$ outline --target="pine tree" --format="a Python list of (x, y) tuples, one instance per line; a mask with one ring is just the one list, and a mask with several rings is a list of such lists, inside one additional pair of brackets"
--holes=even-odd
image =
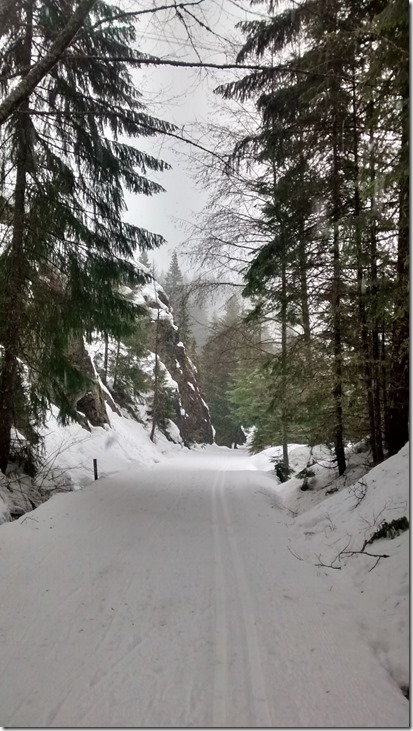
[(184, 344), (188, 342), (191, 335), (190, 320), (188, 310), (188, 295), (186, 289), (182, 272), (179, 265), (178, 254), (174, 252), (171, 260), (171, 264), (165, 278), (165, 289), (168, 295), (170, 302), (176, 325), (178, 326), (180, 337)]
[(213, 320), (210, 324), (210, 335), (201, 352), (200, 359), (200, 382), (211, 413), (211, 419), (216, 431), (215, 439), (217, 444), (230, 447), (243, 442), (245, 438), (241, 429), (242, 423), (231, 402), (231, 392), (236, 378), (243, 372), (251, 369), (263, 360), (264, 355), (261, 346), (261, 331), (253, 324), (245, 322), (238, 298), (234, 295), (226, 301), (222, 318)]
[[(13, 220), (8, 224), (0, 261), (0, 342), (2, 346), (0, 369), (0, 469), (5, 470), (9, 459), (11, 428), (15, 420), (23, 371), (29, 372), (30, 393), (26, 395), (27, 408), (34, 423), (40, 418), (50, 400), (58, 404), (62, 417), (75, 415), (74, 395), (83, 376), (69, 361), (70, 340), (98, 331), (118, 338), (132, 328), (134, 319), (143, 310), (123, 298), (121, 284), (143, 282), (142, 275), (134, 262), (135, 250), (155, 247), (163, 241), (160, 237), (123, 221), (124, 188), (137, 194), (153, 195), (163, 189), (145, 176), (146, 170), (163, 170), (166, 164), (119, 139), (147, 135), (171, 129), (169, 125), (148, 115), (141, 102), (126, 63), (107, 63), (92, 56), (133, 56), (132, 45), (136, 39), (135, 28), (127, 19), (115, 20), (119, 8), (99, 1), (71, 46), (79, 59), (75, 64), (65, 55), (1, 128), (2, 163), (0, 167), (0, 190), (13, 212)], [(50, 40), (67, 22), (72, 7), (62, 0), (19, 0), (2, 42), (2, 61), (7, 73), (1, 76), (2, 92), (6, 94), (14, 77), (20, 75), (42, 55)]]
[[(255, 298), (257, 318), (275, 313), (281, 327), (281, 398), (286, 398), (287, 386), (296, 377), (287, 337), (288, 327), (298, 328), (305, 343), (307, 371), (317, 380), (313, 357), (323, 353), (322, 362), (331, 364), (324, 377), (332, 383), (330, 407), (338, 472), (345, 471), (344, 440), (355, 437), (358, 429), (370, 434), (374, 462), (382, 458), (381, 412), (385, 413), (387, 445), (392, 454), (407, 438), (407, 304), (406, 192), (408, 184), (406, 116), (407, 42), (407, 4), (400, 1), (371, 3), (310, 1), (279, 9), (263, 0), (260, 4), (269, 8), (268, 18), (239, 24), (247, 39), (237, 60), (267, 62), (269, 66), (219, 89), (225, 98), (254, 99), (261, 118), (258, 132), (245, 138), (235, 147), (234, 158), (251, 171), (248, 195), (254, 190), (264, 202), (257, 228), (266, 239), (246, 268), (246, 294)], [(389, 212), (398, 208), (400, 216), (378, 214), (380, 196)], [(397, 270), (392, 264), (392, 233), (398, 241)], [(394, 140), (399, 140), (400, 164), (394, 164)], [(397, 65), (395, 48), (401, 51), (402, 64)], [(288, 432), (289, 424), (285, 408), (283, 421)], [(393, 282), (393, 296), (385, 303)], [(387, 398), (386, 383), (392, 384)], [(274, 60), (282, 52), (282, 63)], [(257, 160), (261, 166), (254, 176)], [(391, 114), (395, 106), (401, 113)], [(322, 413), (319, 425), (326, 422)]]
[(142, 251), (140, 251), (139, 258), (140, 263), (142, 263), (146, 268), (150, 269), (151, 267), (148, 254), (146, 249), (142, 249)]

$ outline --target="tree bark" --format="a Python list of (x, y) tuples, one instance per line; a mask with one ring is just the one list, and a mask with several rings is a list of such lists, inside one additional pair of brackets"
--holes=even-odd
[(285, 258), (285, 247), (283, 238), (283, 258), (281, 272), (281, 321), (282, 339), (281, 368), (281, 404), (282, 436), (283, 464), (286, 475), (288, 472), (289, 466), (288, 443), (288, 424), (287, 401), (287, 270)]
[[(341, 272), (339, 226), (340, 210), (341, 210), (339, 185), (338, 134), (338, 124), (336, 107), (333, 111), (332, 130), (333, 163), (332, 172), (332, 210), (333, 232), (333, 272), (332, 305), (333, 335), (333, 394), (335, 423), (334, 428), (334, 438), (335, 454), (339, 475), (344, 474), (346, 467), (344, 444), (343, 408), (342, 401), (342, 328), (341, 305)], [(338, 92), (336, 80), (334, 78), (332, 83), (333, 103), (335, 106)]]
[(376, 219), (377, 213), (376, 187), (376, 177), (373, 120), (374, 102), (372, 98), (369, 104), (370, 128), (370, 168), (369, 175), (372, 188), (370, 199), (370, 245), (369, 249), (370, 279), (371, 336), (372, 376), (374, 417), (376, 441), (377, 461), (380, 462), (384, 460), (383, 447), (381, 402), (380, 375), (380, 343), (379, 339), (380, 327), (378, 312), (378, 302), (379, 286), (377, 266), (377, 224)]
[(361, 203), (359, 179), (359, 145), (358, 122), (358, 110), (356, 93), (355, 69), (353, 65), (352, 78), (352, 112), (353, 132), (354, 196), (353, 206), (357, 277), (360, 353), (362, 361), (360, 370), (364, 381), (370, 430), (370, 435), (373, 463), (377, 464), (379, 460), (378, 453), (373, 392), (373, 379), (370, 358), (371, 353), (366, 312), (366, 282), (364, 274), (365, 263), (362, 242), (361, 219)]
[(159, 380), (159, 332), (160, 310), (159, 303), (156, 324), (155, 347), (155, 357), (154, 380), (154, 388), (153, 411), (153, 415), (152, 426), (150, 436), (151, 441), (154, 442), (155, 440), (155, 432), (158, 416), (158, 410), (159, 388), (158, 384)]
[(402, 131), (400, 159), (399, 218), (396, 293), (391, 352), (390, 378), (388, 400), (388, 413), (387, 446), (390, 455), (396, 454), (409, 439), (409, 117), (407, 112), (409, 100), (409, 89), (408, 81), (402, 95)]
[(119, 337), (117, 344), (116, 354), (115, 359), (114, 373), (113, 384), (113, 390), (116, 390), (117, 385), (118, 369), (119, 364), (120, 348), (121, 342)]
[[(1, 297), (3, 324), (0, 343), (3, 347), (3, 355), (0, 374), (0, 470), (5, 473), (10, 458), (11, 434), (14, 418), (18, 371), (18, 359), (20, 342), (22, 335), (23, 314), (26, 284), (25, 267), (27, 254), (24, 250), (27, 176), (30, 153), (30, 120), (27, 113), (29, 104), (28, 99), (24, 99), (21, 105), (22, 114), (17, 123), (17, 154), (13, 217), (13, 230), (11, 243), (5, 264), (7, 272)], [(33, 32), (33, 3), (27, 2), (26, 26), (21, 55), (21, 67), (30, 64)]]
[(107, 331), (104, 334), (104, 364), (103, 368), (104, 374), (104, 382), (106, 386), (107, 384), (108, 370), (108, 347), (109, 349), (108, 340), (109, 340)]

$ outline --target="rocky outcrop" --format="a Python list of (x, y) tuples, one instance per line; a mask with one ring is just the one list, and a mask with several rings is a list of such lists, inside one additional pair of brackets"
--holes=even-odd
[(183, 439), (187, 442), (208, 443), (213, 443), (213, 431), (208, 407), (203, 398), (197, 382), (195, 368), (186, 353), (185, 345), (179, 340), (179, 332), (171, 327), (166, 319), (160, 322), (159, 349), (159, 355), (161, 360), (178, 386), (180, 401), (180, 423), (178, 423)]
[[(133, 291), (125, 289), (125, 296), (134, 299), (137, 304), (145, 305), (150, 316), (150, 328), (149, 349), (154, 351), (157, 346), (162, 373), (166, 372), (175, 389), (173, 393), (175, 415), (173, 420), (178, 428), (184, 443), (213, 443), (213, 431), (208, 407), (201, 394), (197, 380), (196, 369), (187, 354), (185, 346), (180, 339), (179, 332), (174, 322), (167, 295), (159, 284), (153, 283)], [(105, 402), (109, 404), (112, 410), (118, 413), (122, 410), (133, 418), (139, 419), (139, 412), (145, 411), (145, 394), (140, 404), (119, 389), (111, 390), (102, 384), (93, 361), (93, 349), (89, 350), (81, 337), (71, 344), (70, 355), (71, 361), (87, 378), (87, 386), (75, 395), (75, 403), (80, 423), (87, 428), (91, 426), (102, 426), (109, 423)], [(101, 363), (103, 343), (95, 349), (95, 363)], [(124, 359), (128, 360), (127, 346), (122, 345)], [(147, 417), (151, 419), (151, 404), (148, 400)]]
[[(121, 354), (126, 370), (136, 367), (148, 377), (142, 388), (123, 390), (110, 383), (106, 373), (102, 382), (102, 355), (105, 351), (105, 343), (98, 339), (89, 345), (82, 336), (73, 337), (68, 348), (68, 359), (82, 377), (74, 380), (73, 390), (65, 395), (81, 426), (90, 431), (95, 427), (111, 427), (109, 414), (115, 412), (120, 416), (136, 420), (145, 425), (149, 434), (153, 418), (153, 379), (156, 349), (165, 391), (171, 403), (157, 425), (167, 438), (177, 443), (212, 443), (214, 435), (208, 407), (200, 391), (195, 367), (189, 358), (174, 321), (167, 296), (160, 285), (152, 283), (127, 292), (137, 303), (145, 306), (149, 314), (149, 321), (145, 326), (145, 333), (149, 335), (149, 341), (138, 355), (127, 343), (115, 342), (117, 354), (114, 360)], [(41, 442), (37, 443), (32, 434), (30, 424), (17, 422), (13, 435), (10, 463), (6, 475), (0, 475), (0, 523), (16, 519), (35, 508), (55, 493), (73, 490), (69, 469), (54, 469), (55, 456), (42, 453)], [(51, 406), (55, 418), (58, 423), (58, 408)]]
[(157, 341), (158, 353), (160, 359), (178, 388), (177, 416), (176, 422), (185, 443), (212, 443), (214, 436), (208, 407), (203, 398), (197, 382), (196, 369), (187, 354), (185, 346), (181, 341), (178, 329), (174, 322), (168, 297), (161, 286), (156, 282), (141, 290), (139, 303), (145, 304), (151, 315), (153, 334), (153, 344)]
[(83, 425), (87, 427), (90, 422), (90, 426), (101, 426), (109, 423), (105, 403), (104, 395), (91, 358), (86, 348), (83, 337), (79, 337), (72, 340), (69, 350), (69, 357), (72, 364), (86, 377), (85, 381), (87, 385), (79, 392), (74, 397), (74, 405), (78, 412), (81, 422), (81, 415), (85, 415), (86, 421)]

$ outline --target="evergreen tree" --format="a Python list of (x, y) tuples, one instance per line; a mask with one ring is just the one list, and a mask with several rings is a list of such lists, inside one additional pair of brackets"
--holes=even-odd
[(140, 251), (139, 260), (145, 267), (149, 269), (151, 268), (148, 254), (146, 249), (142, 249), (142, 251)]
[[(53, 400), (60, 408), (62, 417), (75, 415), (74, 395), (83, 376), (69, 360), (70, 340), (98, 331), (117, 337), (129, 331), (142, 309), (124, 299), (120, 284), (142, 282), (142, 275), (134, 262), (135, 250), (156, 247), (163, 239), (123, 221), (124, 188), (137, 194), (151, 195), (163, 189), (145, 176), (146, 170), (163, 170), (166, 164), (119, 139), (137, 137), (171, 129), (167, 124), (146, 114), (125, 62), (105, 63), (105, 56), (134, 57), (132, 46), (136, 39), (134, 25), (126, 18), (116, 20), (119, 9), (102, 1), (95, 5), (71, 46), (78, 59), (75, 64), (65, 55), (1, 127), (0, 191), (12, 210), (0, 258), (0, 342), (3, 350), (0, 365), (0, 469), (5, 471), (9, 457), (11, 428), (15, 420), (23, 374), (31, 385), (24, 395), (28, 414), (33, 423), (42, 418), (46, 404)], [(19, 0), (2, 39), (2, 64), (7, 73), (1, 76), (2, 93), (7, 94), (13, 79), (21, 75), (41, 57), (53, 37), (67, 23), (72, 7), (62, 0)]]
[(167, 292), (176, 324), (179, 330), (181, 340), (186, 344), (188, 342), (191, 335), (190, 320), (188, 310), (188, 296), (187, 289), (184, 284), (184, 280), (182, 272), (179, 265), (178, 256), (174, 251), (171, 261), (171, 264), (165, 278), (165, 291)]
[[(325, 404), (333, 424), (335, 452), (339, 473), (345, 470), (344, 444), (361, 430), (370, 434), (374, 462), (382, 458), (382, 416), (384, 412), (388, 447), (392, 454), (407, 438), (407, 371), (406, 206), (408, 137), (406, 133), (407, 4), (402, 2), (305, 2), (281, 9), (263, 0), (257, 3), (269, 8), (268, 18), (239, 24), (247, 38), (237, 61), (268, 62), (268, 66), (220, 89), (225, 98), (254, 99), (260, 116), (260, 130), (240, 141), (235, 148), (233, 159), (251, 171), (248, 197), (252, 189), (263, 202), (257, 228), (264, 240), (246, 267), (246, 294), (255, 299), (255, 318), (274, 315), (281, 326), (281, 354), (274, 357), (274, 384), (278, 384), (283, 426), (282, 441), (285, 447), (294, 423), (287, 394), (297, 375), (287, 334), (294, 327), (305, 345), (305, 370), (314, 384), (312, 396), (302, 380), (302, 391), (308, 395), (307, 417), (311, 417), (320, 363), (331, 387), (330, 404)], [(332, 436), (323, 412), (313, 426), (315, 435), (325, 425), (324, 440)], [(393, 242), (398, 237), (397, 270), (391, 265)], [(398, 210), (400, 216), (379, 214), (380, 197), (389, 212)], [(394, 285), (393, 303), (383, 304), (391, 281)], [(402, 54), (402, 63), (396, 68), (393, 40)], [(400, 149), (399, 163), (394, 164), (394, 141)], [(389, 120), (394, 105), (401, 111)], [(393, 383), (387, 400), (386, 381)], [(282, 63), (274, 61), (282, 51)], [(390, 362), (384, 347), (390, 346)]]
[(217, 444), (230, 447), (244, 442), (245, 436), (241, 428), (243, 422), (233, 408), (230, 393), (236, 378), (245, 371), (252, 368), (262, 361), (264, 355), (261, 348), (261, 332), (253, 325), (244, 321), (239, 302), (237, 296), (232, 296), (227, 300), (223, 317), (212, 321), (210, 325), (210, 337), (202, 349), (200, 360), (200, 378), (202, 389), (210, 409), (212, 423), (216, 431), (215, 439)]

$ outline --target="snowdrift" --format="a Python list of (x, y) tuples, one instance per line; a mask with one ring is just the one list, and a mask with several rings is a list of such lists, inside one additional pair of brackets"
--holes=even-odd
[[(406, 694), (409, 686), (409, 530), (400, 533), (399, 520), (409, 516), (409, 443), (399, 453), (368, 471), (368, 454), (361, 444), (347, 451), (348, 467), (344, 476), (338, 478), (326, 448), (318, 447), (313, 450), (308, 489), (302, 490), (304, 479), (296, 476), (310, 461), (310, 449), (302, 445), (290, 445), (290, 459), (296, 475), (282, 484), (274, 477), (276, 494), (284, 509), (290, 530), (289, 548), (299, 561), (306, 561), (310, 570), (323, 573), (331, 578), (332, 590), (340, 596), (339, 601), (354, 613), (356, 622), (382, 664)], [(269, 461), (272, 457), (281, 455), (281, 447), (272, 447), (251, 458), (255, 465), (268, 471), (274, 465)], [(367, 544), (380, 528), (393, 525), (397, 528), (387, 530), (388, 537), (378, 538)]]

